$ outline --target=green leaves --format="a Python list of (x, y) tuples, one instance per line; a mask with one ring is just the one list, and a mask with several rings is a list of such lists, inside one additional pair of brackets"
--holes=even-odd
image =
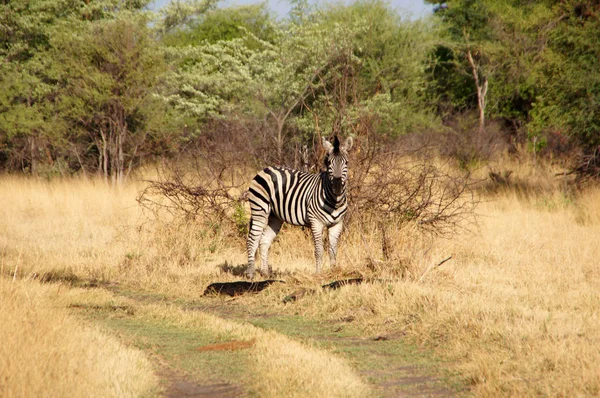
[(472, 97), (457, 83), (465, 67), (460, 55), (464, 50), (465, 41), (471, 47), (481, 71), (489, 81), (489, 98), (487, 111), (492, 118), (508, 120), (517, 125), (524, 125), (530, 138), (538, 136), (551, 133), (564, 134), (588, 148), (600, 144), (600, 128), (599, 110), (597, 104), (600, 97), (600, 71), (597, 66), (600, 55), (600, 15), (594, 7), (577, 1), (548, 1), (530, 2), (487, 0), (474, 2), (470, 0), (444, 1), (445, 6), (436, 13), (451, 40), (448, 47), (453, 54), (445, 59), (452, 59), (456, 64), (455, 68), (448, 68), (436, 76), (439, 93), (459, 109), (474, 108), (468, 99)]
[(480, 121), (494, 119), (523, 127), (531, 138), (559, 132), (589, 147), (599, 144), (600, 46), (598, 10), (576, 0), (531, 2), (490, 0), (429, 1), (440, 6), (431, 20), (407, 21), (382, 0), (314, 6), (303, 0), (294, 1), (290, 19), (276, 20), (263, 5), (218, 8), (215, 0), (173, 1), (155, 14), (143, 9), (148, 0), (31, 0), (0, 3), (0, 152), (8, 165), (32, 171), (36, 162), (69, 164), (70, 170), (96, 171), (108, 177), (129, 170), (148, 156), (175, 151), (204, 130), (229, 122), (253, 125), (257, 148), (276, 148), (273, 161), (285, 162), (285, 149), (311, 144), (317, 136), (335, 133), (393, 138), (405, 133), (442, 129), (441, 121), (479, 110)]

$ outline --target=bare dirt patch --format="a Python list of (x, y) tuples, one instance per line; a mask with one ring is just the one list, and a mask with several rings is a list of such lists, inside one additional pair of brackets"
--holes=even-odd
[(177, 398), (206, 397), (229, 398), (244, 396), (244, 391), (240, 386), (233, 384), (224, 382), (220, 382), (208, 384), (194, 382), (188, 376), (178, 373), (171, 369), (166, 368), (162, 368), (157, 374), (164, 389), (164, 397), (169, 398)]
[(222, 343), (211, 344), (203, 346), (198, 348), (198, 351), (232, 351), (250, 348), (255, 345), (256, 341), (255, 339), (245, 341), (233, 341)]

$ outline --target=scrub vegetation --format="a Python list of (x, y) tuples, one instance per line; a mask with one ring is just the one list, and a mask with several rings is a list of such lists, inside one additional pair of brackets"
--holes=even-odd
[[(414, 21), (379, 0), (317, 6), (294, 0), (290, 16), (277, 20), (264, 6), (224, 7), (212, 0), (174, 3), (154, 13), (146, 10), (147, 1), (100, 1), (31, 0), (0, 3), (0, 331), (0, 396), (172, 396), (187, 394), (270, 396), (396, 396), (405, 394), (500, 396), (600, 396), (599, 259), (600, 206), (599, 173), (598, 6), (579, 1), (434, 1), (434, 15)], [(349, 206), (335, 266), (315, 275), (310, 230), (285, 225), (269, 251), (276, 281), (259, 293), (230, 297), (202, 293), (210, 283), (240, 281), (247, 264), (245, 248), (249, 210), (245, 192), (255, 172), (271, 164), (319, 173), (323, 162), (321, 139), (352, 136), (355, 144), (349, 160)], [(358, 283), (325, 290), (326, 283), (350, 279)]]
[[(88, 355), (101, 355), (102, 362), (92, 361), (92, 366), (109, 366), (114, 356), (124, 356), (125, 372), (144, 372), (149, 381), (155, 379), (146, 359), (138, 358), (140, 349), (153, 361), (155, 373), (165, 363), (200, 384), (227, 381), (245, 390), (279, 397), (295, 391), (330, 397), (333, 380), (318, 381), (318, 375), (329, 374), (339, 365), (339, 385), (334, 388), (342, 396), (377, 393), (382, 387), (368, 383), (378, 378), (370, 373), (380, 361), (369, 364), (366, 354), (352, 355), (341, 342), (322, 334), (328, 329), (333, 337), (348, 334), (359, 341), (387, 344), (400, 349), (399, 357), (422, 358), (418, 370), (446, 381), (446, 388), (483, 395), (593, 395), (598, 392), (597, 349), (600, 337), (596, 327), (599, 298), (595, 287), (600, 277), (594, 262), (598, 255), (594, 239), (600, 225), (597, 189), (566, 195), (552, 176), (545, 176), (528, 166), (515, 166), (515, 177), (536, 185), (537, 191), (505, 189), (492, 193), (482, 186), (484, 200), (476, 207), (480, 216), (477, 229), (447, 238), (427, 235), (409, 225), (387, 233), (395, 249), (385, 259), (376, 222), (353, 222), (344, 235), (340, 252), (340, 267), (315, 276), (310, 235), (298, 227), (283, 230), (271, 250), (276, 277), (285, 281), (257, 294), (230, 299), (200, 296), (211, 282), (239, 280), (245, 266), (244, 241), (234, 229), (224, 231), (199, 221), (148, 219), (134, 200), (142, 183), (115, 190), (100, 182), (83, 180), (45, 181), (8, 177), (2, 179), (2, 308), (11, 322), (3, 322), (4, 358), (21, 370), (3, 374), (6, 391), (49, 383), (60, 367), (89, 362)], [(230, 341), (253, 342), (251, 347), (220, 360), (231, 361), (215, 379), (205, 379), (206, 356), (185, 360), (197, 347)], [(358, 276), (369, 278), (373, 281), (326, 292), (316, 288), (324, 282)], [(54, 350), (65, 351), (49, 368), (33, 369), (27, 355), (57, 355)], [(137, 376), (109, 379), (135, 396), (153, 384), (127, 386), (128, 381), (144, 379)], [(312, 291), (293, 302), (284, 304), (282, 299), (298, 290)], [(38, 324), (39, 346), (32, 344), (31, 322)], [(100, 333), (93, 344), (84, 343), (91, 333)], [(227, 367), (247, 362), (248, 366), (234, 371)], [(453, 258), (439, 267), (434, 266), (449, 255)], [(76, 349), (75, 344), (84, 344), (85, 350)], [(92, 367), (89, 372), (105, 373)], [(106, 338), (111, 344), (96, 342)]]

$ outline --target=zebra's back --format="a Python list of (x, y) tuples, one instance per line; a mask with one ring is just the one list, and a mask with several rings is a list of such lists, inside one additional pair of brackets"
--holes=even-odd
[(282, 167), (267, 167), (256, 175), (250, 185), (248, 198), (253, 212), (269, 209), (274, 214), (283, 221), (290, 224), (304, 226), (308, 225), (308, 203), (310, 198), (318, 194), (321, 178), (319, 174), (308, 173)]

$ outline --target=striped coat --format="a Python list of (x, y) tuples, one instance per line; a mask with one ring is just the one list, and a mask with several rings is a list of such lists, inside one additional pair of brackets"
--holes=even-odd
[(315, 246), (316, 269), (318, 273), (321, 269), (323, 252), (323, 228), (328, 227), (330, 246), (329, 250), (331, 266), (334, 266), (336, 261), (337, 243), (343, 227), (343, 217), (347, 209), (346, 186), (348, 173), (347, 166), (347, 153), (352, 146), (352, 139), (348, 138), (342, 146), (336, 136), (333, 145), (323, 138), (323, 145), (327, 152), (325, 163), (327, 171), (318, 174), (299, 171), (283, 167), (267, 167), (256, 175), (250, 185), (248, 194), (251, 210), (251, 217), (247, 242), (248, 260), (247, 277), (253, 278), (255, 270), (255, 255), (259, 245), (261, 257), (261, 273), (266, 276), (272, 272), (268, 262), (268, 249), (284, 222), (294, 225), (310, 227), (312, 232)]

